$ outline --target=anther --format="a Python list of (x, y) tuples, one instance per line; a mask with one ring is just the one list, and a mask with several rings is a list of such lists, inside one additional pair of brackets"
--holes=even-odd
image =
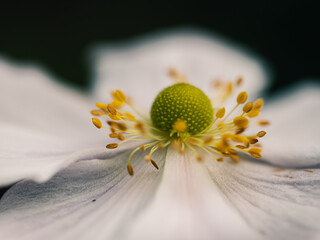
[(233, 122), (237, 127), (242, 128), (247, 128), (249, 124), (249, 123), (248, 119), (242, 116), (237, 116), (239, 117), (235, 117), (233, 120)]
[(116, 133), (110, 133), (109, 136), (111, 138), (117, 138), (118, 136), (118, 134)]
[(108, 111), (113, 115), (117, 115), (117, 110), (114, 108), (116, 107), (114, 107), (110, 104), (108, 104), (107, 107)]
[(260, 98), (256, 100), (253, 107), (254, 109), (258, 109), (262, 108), (262, 107), (264, 103), (263, 99), (261, 98)]
[(133, 168), (130, 163), (129, 165), (128, 163), (127, 168), (128, 172), (130, 176), (133, 176), (134, 174)]
[(96, 103), (95, 106), (101, 109), (107, 109), (107, 105), (103, 103)]
[(248, 147), (245, 147), (247, 146), (239, 145), (234, 146), (240, 149), (244, 149)]
[(111, 149), (112, 149), (116, 148), (120, 145), (116, 143), (110, 143), (112, 144), (108, 144), (106, 147), (106, 148)]
[(126, 118), (132, 121), (133, 121), (137, 120), (135, 118), (131, 113), (127, 112), (126, 111), (125, 116)]
[(223, 160), (223, 158), (221, 157), (217, 159), (218, 162), (222, 162)]
[(253, 103), (251, 102), (249, 102), (245, 104), (243, 108), (243, 112), (246, 113), (250, 112), (251, 111), (253, 107)]
[(219, 109), (217, 113), (216, 114), (216, 118), (223, 118), (225, 114), (225, 108), (224, 107), (220, 109)]
[(125, 138), (122, 134), (118, 134), (118, 139), (121, 141), (125, 140)]
[(98, 128), (101, 128), (102, 126), (102, 125), (101, 121), (97, 118), (92, 118), (92, 121), (94, 125)]
[(114, 100), (113, 99), (112, 104), (115, 108), (120, 108), (123, 104), (125, 102), (117, 101), (119, 100)]
[(242, 84), (243, 80), (243, 78), (241, 77), (239, 77), (236, 82), (236, 85), (239, 86)]
[(248, 96), (246, 92), (243, 92), (239, 93), (239, 94), (237, 98), (237, 102), (238, 104), (242, 104), (246, 101)]
[(262, 126), (266, 126), (270, 124), (270, 122), (266, 120), (262, 120), (258, 121), (258, 124)]
[(240, 128), (236, 131), (235, 135), (236, 133), (237, 135), (243, 133), (245, 130), (245, 128)]
[(229, 157), (234, 161), (236, 162), (240, 162), (240, 158), (238, 156), (234, 155), (230, 155)]
[(262, 150), (263, 149), (257, 148), (252, 148), (248, 150), (248, 153), (252, 156), (256, 158), (261, 158), (261, 154), (260, 154)]
[(258, 142), (258, 139), (254, 138), (252, 140), (251, 138), (249, 142), (251, 143), (249, 144), (254, 144)]
[(116, 91), (112, 93), (112, 94), (115, 99), (116, 100), (120, 102), (124, 102), (126, 101), (126, 97), (122, 91), (118, 90), (116, 90)]
[(119, 113), (116, 113), (116, 115), (114, 115), (110, 113), (107, 115), (113, 120), (121, 120), (121, 117)]
[(92, 110), (90, 113), (95, 116), (100, 116), (104, 115), (104, 112), (97, 110)]
[(257, 136), (260, 138), (266, 135), (266, 132), (265, 131), (261, 131), (257, 133)]
[(260, 113), (260, 109), (256, 108), (254, 108), (249, 112), (248, 111), (247, 116), (251, 118), (253, 118), (259, 115)]
[(159, 170), (159, 167), (155, 161), (151, 159), (152, 160), (150, 160), (152, 164), (155, 168)]

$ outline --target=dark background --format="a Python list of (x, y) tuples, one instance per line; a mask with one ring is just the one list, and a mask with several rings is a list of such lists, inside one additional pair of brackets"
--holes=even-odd
[(30, 1), (1, 3), (0, 10), (0, 55), (15, 61), (30, 61), (41, 64), (55, 77), (84, 90), (89, 86), (90, 72), (88, 61), (88, 49), (96, 43), (121, 40), (127, 39), (157, 30), (179, 27), (199, 27), (205, 30), (214, 32), (241, 44), (262, 56), (269, 64), (273, 71), (273, 83), (268, 90), (271, 93), (294, 84), (306, 78), (320, 78), (320, 38), (319, 9), (315, 1), (299, 1), (277, 0), (244, 2), (239, 0), (225, 1), (198, 1), (192, 2), (180, 1), (148, 1), (142, 2), (126, 1), (104, 1), (93, 0), (86, 2), (68, 2)]

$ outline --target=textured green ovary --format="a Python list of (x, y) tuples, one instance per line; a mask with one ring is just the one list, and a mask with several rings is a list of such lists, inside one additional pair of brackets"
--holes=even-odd
[(213, 109), (209, 98), (198, 88), (186, 83), (179, 83), (166, 88), (158, 94), (152, 105), (151, 114), (151, 119), (154, 127), (166, 132), (169, 133), (173, 130), (173, 124), (178, 120), (184, 120), (187, 124), (187, 131), (190, 135), (194, 135), (200, 132), (210, 125), (213, 119)]

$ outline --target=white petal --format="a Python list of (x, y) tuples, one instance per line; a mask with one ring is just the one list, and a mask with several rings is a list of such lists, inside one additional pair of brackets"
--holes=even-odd
[(94, 102), (84, 95), (72, 90), (63, 87), (51, 80), (38, 69), (34, 67), (19, 67), (12, 65), (0, 60), (0, 133), (0, 186), (10, 184), (21, 180), (25, 178), (31, 179), (41, 182), (47, 180), (62, 168), (77, 160), (93, 148), (104, 148), (104, 149), (97, 152), (108, 151), (104, 147), (106, 143), (106, 133), (97, 129), (92, 125), (89, 112)]
[(121, 145), (118, 149), (110, 150), (106, 149), (103, 142), (95, 148), (89, 148), (84, 140), (83, 144), (69, 142), (65, 140), (57, 138), (37, 132), (15, 127), (13, 130), (11, 126), (0, 126), (0, 132), (2, 133), (0, 137), (0, 163), (0, 186), (8, 185), (24, 179), (31, 179), (38, 182), (42, 182), (46, 181), (59, 171), (72, 163), (77, 161), (97, 159), (107, 159), (126, 150), (131, 148), (137, 144), (134, 143)]
[[(48, 182), (41, 185), (26, 181), (17, 184), (6, 193), (0, 203), (0, 238), (9, 240), (14, 239), (20, 239), (22, 235), (24, 240), (49, 239), (118, 239), (127, 237), (128, 230), (136, 217), (152, 198), (162, 175), (162, 170), (158, 171), (150, 163), (146, 163), (143, 159), (143, 152), (135, 155), (132, 161), (136, 176), (129, 176), (126, 169), (126, 162), (130, 151), (121, 155), (118, 155), (110, 161), (88, 161), (77, 163), (62, 171)], [(164, 166), (165, 150), (161, 152), (156, 152), (154, 157), (160, 167)]]
[[(264, 239), (318, 239), (320, 232), (320, 193), (319, 189), (320, 181), (320, 169), (306, 170), (294, 170), (296, 171), (276, 169), (257, 160), (249, 161), (242, 161), (239, 163), (234, 163), (226, 161), (221, 163), (216, 162), (212, 160), (207, 162), (209, 167), (212, 179), (215, 181), (221, 190), (243, 217), (251, 228), (261, 235)], [(228, 229), (232, 230), (232, 226)]]
[(320, 164), (320, 130), (319, 126), (320, 120), (320, 115), (319, 111), (320, 107), (320, 87), (316, 86), (300, 86), (298, 90), (293, 93), (285, 94), (279, 99), (274, 99), (263, 111), (264, 117), (269, 120), (270, 120), (271, 124), (267, 129), (267, 135), (260, 141), (263, 145), (263, 156), (266, 160), (275, 164), (294, 167), (309, 166)]
[(70, 89), (55, 82), (46, 75), (39, 68), (28, 66), (19, 66), (8, 63), (0, 59), (0, 113), (0, 124), (7, 123), (21, 127), (25, 127), (29, 129), (41, 132), (66, 139), (77, 141), (80, 139), (88, 141), (96, 141), (97, 131), (94, 131), (94, 127), (91, 123), (91, 117), (89, 113), (93, 106), (93, 101), (83, 94)]
[(191, 83), (212, 94), (210, 81), (215, 78), (220, 78), (223, 80), (235, 80), (240, 76), (244, 77), (245, 81), (243, 86), (251, 97), (257, 94), (265, 84), (266, 73), (262, 62), (250, 53), (218, 37), (213, 36), (203, 32), (192, 30), (177, 30), (174, 32), (166, 32), (133, 41), (115, 45), (107, 45), (96, 49), (95, 53), (96, 61), (95, 77), (96, 77), (95, 93), (102, 99), (106, 99), (106, 89), (121, 89), (132, 96), (134, 101), (148, 110), (157, 94), (165, 87), (172, 84), (172, 80), (168, 76), (168, 68), (173, 67), (186, 74)]
[(134, 231), (132, 235), (132, 239), (173, 239), (177, 240), (188, 239), (257, 239), (258, 234), (251, 230), (248, 225), (228, 199), (211, 179), (204, 165), (195, 161), (193, 155), (182, 156), (173, 150), (168, 150), (164, 175), (161, 183), (155, 197), (152, 202), (140, 216), (135, 220)]

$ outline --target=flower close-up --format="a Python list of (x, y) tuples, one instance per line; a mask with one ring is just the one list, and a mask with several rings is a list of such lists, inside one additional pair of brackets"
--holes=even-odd
[(196, 30), (181, 30), (174, 32), (166, 32), (119, 44), (100, 45), (93, 48), (91, 56), (94, 80), (91, 91), (85, 94), (56, 82), (42, 68), (32, 65), (17, 65), (5, 59), (0, 59), (0, 186), (11, 186), (0, 200), (0, 239), (173, 239), (320, 239), (320, 129), (318, 125), (320, 120), (320, 87), (309, 81), (269, 97), (264, 91), (269, 83), (269, 69), (262, 59), (250, 52), (215, 36)]

